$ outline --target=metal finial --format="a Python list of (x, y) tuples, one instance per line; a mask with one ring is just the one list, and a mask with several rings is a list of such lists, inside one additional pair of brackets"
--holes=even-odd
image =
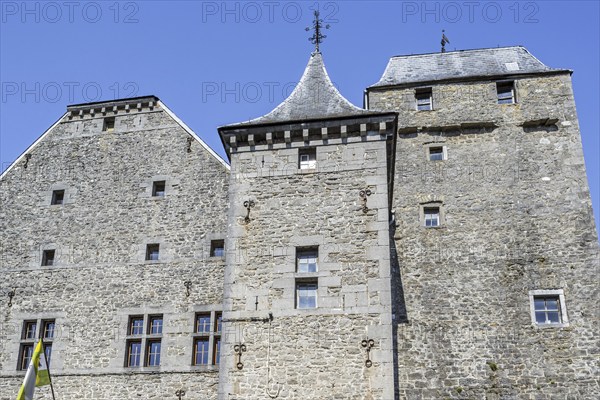
[(450, 43), (450, 42), (446, 36), (444, 32), (446, 31), (444, 30), (442, 30), (441, 48), (441, 52), (444, 53), (446, 52), (445, 45)]
[(308, 40), (315, 45), (315, 52), (320, 53), (319, 46), (327, 36), (322, 34), (321, 31), (322, 28), (327, 29), (331, 28), (329, 24), (323, 26), (323, 20), (319, 18), (319, 11), (315, 10), (314, 13), (314, 17), (313, 26), (305, 29), (307, 31), (314, 30), (314, 33), (312, 37), (308, 39)]

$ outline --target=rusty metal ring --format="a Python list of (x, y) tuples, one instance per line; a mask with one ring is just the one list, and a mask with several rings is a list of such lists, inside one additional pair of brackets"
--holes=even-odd
[(365, 366), (368, 368), (370, 368), (372, 365), (372, 361), (370, 360), (366, 360), (365, 362)]
[(361, 345), (364, 347), (366, 347), (368, 343), (367, 340), (362, 340)]
[(243, 364), (242, 362), (238, 362), (236, 365), (237, 369), (241, 370), (242, 368), (243, 370)]

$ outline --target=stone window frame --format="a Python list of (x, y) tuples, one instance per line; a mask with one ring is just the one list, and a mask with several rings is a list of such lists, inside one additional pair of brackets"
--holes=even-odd
[[(145, 314), (139, 313), (134, 313), (127, 316), (127, 322), (125, 340), (125, 347), (123, 365), (125, 369), (134, 369), (143, 368), (155, 369), (160, 367), (163, 350), (162, 345), (162, 341), (164, 333), (165, 317), (163, 313), (151, 313)], [(149, 357), (148, 351), (151, 343), (160, 343), (159, 363), (156, 365), (148, 365)], [(130, 344), (139, 343), (140, 349), (138, 365), (130, 365)], [(150, 324), (152, 320), (158, 318), (162, 318), (161, 333), (151, 333)], [(133, 333), (133, 321), (143, 319), (141, 333)]]
[[(52, 361), (52, 346), (57, 333), (56, 318), (47, 318), (33, 318), (23, 320), (19, 345), (16, 371), (26, 371), (32, 356), (38, 339), (44, 338), (44, 351), (49, 365)], [(52, 335), (46, 335), (46, 328), (48, 324), (53, 324)], [(32, 324), (36, 324), (31, 335), (27, 335), (29, 328)], [(26, 348), (28, 353), (28, 357), (25, 357)]]
[[(169, 176), (165, 175), (154, 175), (140, 184), (140, 186), (143, 190), (140, 192), (139, 197), (146, 198), (152, 201), (161, 201), (166, 199), (178, 193), (177, 188), (179, 184), (179, 180)], [(158, 196), (155, 195), (155, 183), (159, 182), (164, 182), (164, 195)]]
[[(566, 303), (563, 289), (538, 289), (529, 291), (530, 315), (533, 326), (540, 328), (561, 328), (569, 326), (568, 313), (567, 315)], [(559, 302), (561, 322), (559, 323), (538, 323), (535, 314), (535, 297), (557, 297)]]
[[(191, 363), (192, 367), (204, 368), (209, 367), (218, 367), (220, 363), (220, 348), (222, 341), (222, 322), (223, 314), (222, 310), (199, 310), (194, 313), (193, 319), (192, 340), (192, 352)], [(201, 342), (207, 342), (208, 346), (207, 363), (196, 363), (197, 345)], [(199, 331), (197, 322), (200, 316), (209, 316), (210, 320), (209, 325), (209, 331)]]
[[(132, 262), (138, 263), (149, 264), (164, 264), (172, 261), (169, 251), (170, 247), (169, 243), (162, 238), (158, 237), (148, 237), (139, 245), (137, 253), (133, 255)], [(159, 253), (158, 260), (151, 260), (147, 259), (148, 253), (148, 246), (152, 245), (159, 245)]]
[[(420, 204), (420, 226), (426, 229), (437, 229), (445, 227), (445, 214), (444, 205), (442, 201), (429, 201)], [(439, 214), (439, 221), (437, 226), (426, 226), (425, 210), (431, 208), (438, 208)]]
[[(76, 190), (72, 188), (68, 185), (64, 183), (55, 183), (50, 186), (49, 190), (45, 192), (45, 199), (44, 201), (45, 205), (50, 206), (53, 208), (59, 209), (59, 208), (72, 203)], [(61, 190), (63, 193), (62, 203), (55, 203), (55, 193), (60, 192)]]
[[(437, 142), (439, 143), (429, 143), (424, 145), (425, 155), (426, 160), (429, 161), (435, 162), (448, 160), (448, 157), (447, 146), (445, 143), (441, 143)], [(442, 150), (442, 159), (440, 160), (431, 160), (430, 156), (432, 156), (430, 152), (432, 148), (441, 148)]]
[[(497, 104), (506, 105), (517, 104), (517, 86), (515, 80), (504, 80), (500, 81), (496, 81), (496, 96)], [(511, 95), (510, 97), (506, 96), (507, 95), (501, 97), (501, 92), (501, 88), (507, 88), (510, 87), (510, 91)], [(512, 100), (509, 102), (502, 102), (508, 99)], [(506, 91), (502, 93), (508, 93)]]
[[(423, 87), (421, 88), (416, 88), (414, 91), (415, 111), (434, 111), (433, 96), (433, 87)], [(421, 109), (418, 107), (420, 106), (419, 101), (422, 100), (428, 100), (426, 99), (430, 100), (421, 104), (430, 107)]]

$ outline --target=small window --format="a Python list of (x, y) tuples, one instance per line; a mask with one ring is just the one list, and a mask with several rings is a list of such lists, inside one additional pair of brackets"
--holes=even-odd
[(146, 366), (160, 366), (161, 340), (157, 339), (147, 340), (146, 359)]
[(34, 346), (33, 344), (23, 344), (20, 346), (19, 361), (18, 370), (27, 370), (33, 354)]
[(112, 132), (114, 131), (115, 123), (115, 118), (113, 117), (109, 118), (105, 118), (104, 120), (103, 127), (103, 131), (106, 132)]
[(416, 106), (418, 111), (433, 110), (432, 103), (432, 88), (426, 88), (424, 89), (417, 89), (415, 93)]
[(64, 200), (65, 192), (64, 190), (54, 190), (52, 196), (51, 205), (60, 205), (64, 204)]
[(317, 293), (318, 285), (316, 281), (304, 281), (296, 283), (296, 308), (301, 309), (309, 309), (317, 307)]
[(568, 325), (568, 320), (565, 303), (564, 294), (562, 289), (556, 290), (534, 290), (529, 292), (530, 300), (530, 304), (532, 316), (532, 321), (535, 325), (543, 327), (545, 326), (552, 327), (562, 327)]
[(134, 336), (143, 334), (144, 319), (143, 316), (132, 316), (134, 317), (130, 317), (129, 322), (128, 335)]
[(211, 327), (211, 314), (209, 313), (202, 313), (196, 315), (195, 331), (195, 333), (208, 334), (210, 333)]
[(42, 336), (44, 340), (46, 340), (53, 339), (55, 334), (55, 321), (53, 320), (46, 320), (41, 322), (43, 327), (42, 330)]
[(149, 319), (149, 326), (148, 333), (152, 335), (155, 335), (162, 334), (163, 326), (163, 320), (162, 316), (151, 316)]
[(37, 321), (25, 321), (24, 323), (22, 339), (24, 340), (31, 339), (35, 339), (37, 328)]
[(438, 207), (425, 207), (424, 210), (424, 219), (425, 227), (436, 227), (440, 226), (440, 208)]
[(224, 240), (212, 240), (211, 243), (210, 256), (213, 257), (224, 257), (225, 254), (224, 249)]
[(497, 94), (498, 104), (511, 104), (516, 103), (515, 89), (513, 80), (510, 82), (498, 82), (496, 86), (497, 86)]
[(430, 161), (439, 161), (444, 160), (446, 159), (445, 154), (445, 150), (443, 146), (439, 146), (441, 147), (430, 147), (428, 148), (429, 158)]
[(154, 182), (153, 183), (152, 196), (155, 197), (164, 197), (165, 195), (166, 181), (156, 181)]
[(159, 260), (160, 246), (159, 244), (147, 244), (146, 251), (146, 260), (149, 261), (157, 261)]
[(316, 148), (305, 148), (303, 149), (299, 149), (299, 168), (303, 170), (309, 170), (316, 169)]
[(44, 250), (42, 254), (42, 266), (51, 266), (55, 264), (55, 251), (54, 249), (50, 249), (48, 250)]
[(318, 268), (318, 248), (308, 248), (304, 249), (296, 249), (296, 263), (297, 261), (296, 269), (298, 273), (308, 273), (317, 272)]
[(209, 365), (209, 337), (203, 337), (201, 338), (196, 338), (194, 341), (194, 365)]
[(142, 350), (142, 345), (141, 340), (128, 340), (127, 344), (126, 367), (140, 367), (140, 362)]

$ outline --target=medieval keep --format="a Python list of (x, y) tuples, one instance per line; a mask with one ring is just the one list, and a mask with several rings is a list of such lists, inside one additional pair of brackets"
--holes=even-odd
[[(599, 392), (597, 320), (599, 251), (569, 70), (548, 68), (521, 46), (392, 57), (379, 81), (366, 89), (363, 109), (349, 103), (331, 83), (319, 48), (310, 55), (305, 72), (290, 97), (263, 117), (217, 128), (229, 161), (221, 159), (157, 97), (151, 96), (68, 106), (66, 113), (2, 174), (0, 181), (0, 257), (1, 263), (0, 400), (14, 400), (37, 339), (45, 339), (56, 399), (181, 399), (185, 400), (324, 399), (595, 399)], [(51, 399), (49, 387), (38, 388), (36, 398)]]

